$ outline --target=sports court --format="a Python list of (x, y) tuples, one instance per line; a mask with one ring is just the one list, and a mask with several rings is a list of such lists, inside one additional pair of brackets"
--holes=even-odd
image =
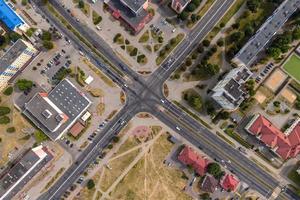
[(264, 85), (273, 92), (277, 92), (276, 91), (282, 84), (287, 77), (287, 76), (282, 70), (278, 69), (276, 69), (269, 77), (265, 83)]

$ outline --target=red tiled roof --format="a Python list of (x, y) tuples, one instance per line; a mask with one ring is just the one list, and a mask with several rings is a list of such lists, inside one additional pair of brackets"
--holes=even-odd
[(298, 122), (294, 128), (290, 132), (288, 136), (287, 136), (270, 122), (270, 121), (260, 114), (256, 119), (251, 125), (248, 129), (249, 132), (254, 135), (259, 136), (261, 141), (265, 143), (268, 146), (274, 149), (278, 155), (284, 159), (289, 159), (287, 158), (295, 157), (300, 151), (300, 123)]
[(77, 122), (70, 128), (69, 132), (72, 136), (76, 138), (81, 132), (85, 127), (83, 124), (78, 121), (79, 122)]
[(190, 147), (188, 147), (186, 146), (180, 153), (178, 157), (179, 160), (186, 165), (191, 165), (196, 172), (197, 173), (201, 176), (205, 175), (207, 167), (208, 163), (209, 165), (209, 160), (204, 156), (202, 156), (198, 154)]
[(232, 174), (227, 174), (222, 178), (221, 183), (221, 187), (225, 190), (235, 191), (236, 187), (238, 186), (239, 182)]

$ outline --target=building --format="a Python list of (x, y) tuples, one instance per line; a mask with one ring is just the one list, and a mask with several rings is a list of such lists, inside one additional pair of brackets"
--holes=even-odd
[(26, 67), (32, 60), (35, 56), (37, 52), (37, 50), (29, 43), (21, 39), (20, 39), (16, 41), (0, 59), (0, 90), (4, 89), (7, 85), (10, 80), (17, 75), (17, 71), (18, 72)]
[(42, 92), (36, 94), (25, 104), (25, 108), (23, 112), (32, 122), (53, 140), (57, 140), (79, 119), (88, 108), (91, 104), (91, 101), (80, 91), (67, 79), (63, 79), (50, 93)]
[(213, 176), (209, 175), (206, 175), (201, 185), (201, 191), (212, 193), (214, 193), (216, 190), (218, 186), (218, 180), (216, 180)]
[(17, 31), (27, 32), (25, 31), (29, 29), (29, 27), (21, 17), (7, 4), (5, 0), (0, 0), (0, 21), (2, 21), (6, 26), (9, 30), (13, 31)]
[(300, 56), (300, 45), (298, 45), (298, 46), (295, 51), (296, 51), (297, 55)]
[(75, 138), (77, 138), (79, 134), (83, 131), (85, 127), (81, 122), (78, 121), (70, 128), (69, 133)]
[(185, 8), (191, 1), (192, 0), (172, 0), (171, 6), (177, 13), (181, 13)]
[(249, 133), (255, 136), (267, 146), (280, 157), (285, 160), (291, 158), (295, 157), (299, 154), (300, 150), (300, 118), (296, 119), (293, 123), (287, 130), (283, 132), (271, 123), (270, 121), (260, 114), (256, 114), (247, 125), (245, 128)]
[(204, 176), (206, 172), (207, 168), (207, 167), (210, 162), (205, 156), (200, 155), (197, 153), (190, 147), (185, 146), (183, 150), (180, 153), (178, 157), (178, 160), (182, 162), (183, 164), (191, 166), (195, 171), (195, 172), (201, 176)]
[(46, 148), (42, 146), (38, 146), (30, 150), (21, 157), (19, 161), (13, 165), (10, 169), (8, 169), (4, 172), (5, 174), (0, 176), (0, 200), (9, 200), (19, 192), (42, 168), (53, 158), (52, 154), (48, 152)]
[(112, 13), (113, 17), (119, 20), (124, 23), (127, 27), (131, 29), (131, 31), (135, 34), (139, 33), (144, 27), (146, 23), (147, 23), (152, 19), (152, 15), (147, 11), (148, 4), (148, 0), (105, 0), (105, 4), (107, 5), (109, 9)]
[(243, 87), (245, 82), (249, 79), (252, 74), (247, 67), (239, 67), (234, 69), (233, 69), (212, 89), (213, 93), (211, 97), (224, 109), (229, 110), (233, 110), (237, 109), (239, 105), (243, 102), (247, 93)]
[(256, 33), (243, 47), (236, 55), (233, 59), (232, 62), (239, 66), (245, 66), (249, 67), (254, 60), (257, 55), (266, 45), (271, 39), (290, 17), (296, 10), (300, 8), (300, 0), (285, 0), (273, 13), (265, 22)]
[(236, 190), (238, 185), (239, 185), (239, 182), (236, 177), (231, 174), (225, 174), (222, 178), (220, 182), (221, 187), (225, 190), (228, 191), (234, 191)]

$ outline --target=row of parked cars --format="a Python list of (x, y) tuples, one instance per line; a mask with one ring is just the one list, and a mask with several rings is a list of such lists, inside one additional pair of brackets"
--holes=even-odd
[(261, 73), (256, 77), (255, 82), (258, 83), (264, 78), (262, 77), (265, 77), (271, 70), (272, 72), (272, 67), (273, 69), (274, 65), (273, 63), (269, 63), (268, 66), (267, 64), (263, 71), (261, 71)]

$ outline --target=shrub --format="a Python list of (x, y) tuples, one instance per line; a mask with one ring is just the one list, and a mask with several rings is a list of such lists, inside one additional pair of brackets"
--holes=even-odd
[(5, 130), (7, 131), (5, 132), (12, 133), (16, 131), (15, 127), (10, 127)]
[(210, 41), (206, 39), (207, 40), (205, 40), (202, 42), (203, 46), (208, 47), (210, 45)]
[(13, 93), (13, 87), (10, 86), (6, 88), (3, 93), (4, 95), (9, 96)]
[(1, 106), (0, 109), (0, 116), (6, 115), (7, 114), (11, 112), (9, 111), (11, 111), (9, 107), (5, 107)]
[(5, 116), (1, 116), (3, 117), (0, 117), (0, 124), (6, 124), (10, 123), (10, 121), (9, 117)]
[(93, 179), (89, 179), (87, 183), (87, 188), (90, 190), (94, 188), (95, 187), (95, 183), (94, 183)]
[(118, 136), (114, 136), (113, 138), (113, 142), (117, 143), (118, 141), (119, 143), (120, 138)]
[(217, 41), (217, 45), (220, 47), (224, 46), (224, 40), (222, 38)]

